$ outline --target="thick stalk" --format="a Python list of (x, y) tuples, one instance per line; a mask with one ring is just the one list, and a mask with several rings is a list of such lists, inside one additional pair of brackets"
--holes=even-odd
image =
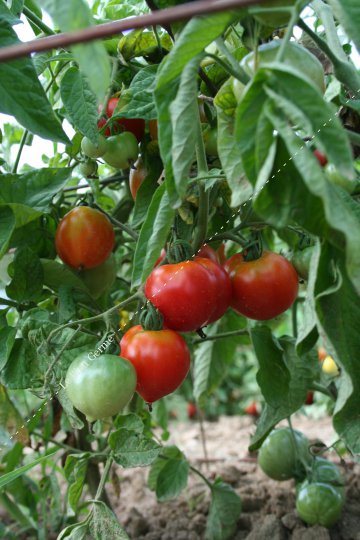
[(225, 42), (224, 42), (223, 38), (218, 38), (216, 41), (217, 49), (222, 53), (229, 63), (233, 72), (233, 75), (238, 79), (245, 85), (250, 79), (246, 72), (242, 68), (232, 54), (228, 49)]
[(109, 456), (105, 464), (103, 472), (101, 476), (100, 482), (99, 482), (95, 497), (95, 500), (101, 500), (101, 498), (104, 492), (106, 495), (105, 488), (105, 484), (110, 470), (113, 463), (113, 457)]
[[(204, 242), (207, 234), (208, 221), (209, 205), (209, 193), (205, 188), (205, 184), (202, 180), (198, 182), (199, 190), (199, 202), (197, 218), (197, 225), (194, 240), (194, 251), (196, 254)], [(199, 176), (208, 174), (208, 169), (204, 143), (202, 135), (199, 112), (197, 118), (197, 138), (196, 151), (198, 171)]]
[(36, 14), (31, 11), (28, 7), (24, 6), (23, 9), (23, 13), (29, 21), (30, 21), (35, 25), (43, 32), (48, 35), (55, 35), (55, 32), (42, 21)]
[(296, 24), (305, 32), (309, 35), (316, 44), (326, 55), (333, 64), (334, 73), (338, 80), (341, 82), (356, 95), (359, 95), (360, 87), (360, 76), (353, 65), (347, 61), (343, 61), (336, 56), (325, 40), (324, 40), (308, 27), (306, 23), (300, 18)]
[(18, 166), (20, 161), (21, 156), (28, 134), (28, 130), (24, 130), (24, 131), (21, 138), (19, 148), (14, 164), (12, 168), (12, 172), (14, 175), (17, 171)]

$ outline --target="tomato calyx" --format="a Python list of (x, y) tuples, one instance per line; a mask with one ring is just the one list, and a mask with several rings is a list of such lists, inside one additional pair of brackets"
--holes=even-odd
[(193, 258), (193, 249), (190, 243), (184, 240), (176, 239), (170, 244), (167, 255), (168, 260), (170, 264), (174, 264), (189, 260)]
[(140, 324), (144, 330), (149, 331), (162, 330), (163, 326), (163, 321), (164, 319), (162, 314), (155, 307), (151, 302), (147, 302), (143, 308), (140, 315), (139, 320)]

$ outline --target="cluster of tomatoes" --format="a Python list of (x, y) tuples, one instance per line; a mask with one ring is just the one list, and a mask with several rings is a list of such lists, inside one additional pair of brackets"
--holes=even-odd
[(281, 428), (272, 431), (261, 447), (259, 454), (258, 462), (263, 471), (272, 479), (282, 481), (294, 478), (296, 483), (296, 509), (301, 519), (311, 526), (317, 524), (327, 527), (332, 527), (339, 518), (345, 501), (344, 480), (337, 466), (323, 457), (312, 456), (309, 451), (310, 444), (307, 438), (300, 432), (287, 428)]
[[(136, 377), (131, 378), (131, 384), (125, 384), (126, 377), (117, 376), (117, 387), (111, 374), (114, 391), (129, 399), (134, 391), (134, 381), (136, 378), (136, 391), (150, 404), (178, 388), (188, 373), (190, 365), (190, 354), (185, 339), (177, 332), (189, 332), (196, 331), (218, 320), (230, 306), (239, 313), (254, 319), (263, 320), (277, 316), (288, 308), (295, 300), (298, 289), (298, 276), (291, 263), (279, 254), (265, 252), (256, 260), (248, 261), (241, 252), (229, 258), (222, 267), (217, 253), (209, 245), (204, 245), (193, 259), (173, 264), (160, 264), (166, 255), (164, 249), (144, 286), (144, 293), (147, 300), (162, 315), (164, 328), (160, 330), (135, 326), (126, 332), (120, 343), (121, 355), (117, 368), (120, 372), (126, 360), (134, 367)], [(109, 219), (101, 211), (85, 206), (80, 206), (67, 213), (58, 225), (55, 241), (58, 255), (68, 265), (83, 272), (102, 267), (109, 257), (114, 246), (114, 229)], [(102, 407), (96, 412), (93, 399), (89, 408), (86, 404), (90, 395), (85, 399), (83, 392), (79, 392), (78, 386), (82, 384), (82, 371), (85, 377), (94, 377), (94, 385), (99, 381), (99, 364), (114, 366), (112, 355), (103, 355), (93, 362), (76, 359), (68, 372), (67, 379), (68, 394), (75, 406), (90, 418), (101, 418), (105, 414)], [(119, 411), (119, 400), (113, 399), (106, 411), (108, 416)], [(97, 396), (102, 391), (97, 385)], [(79, 403), (79, 394), (84, 399)]]

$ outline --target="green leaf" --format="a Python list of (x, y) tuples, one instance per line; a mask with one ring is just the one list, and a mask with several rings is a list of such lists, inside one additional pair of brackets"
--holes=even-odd
[(68, 321), (76, 315), (77, 309), (75, 301), (73, 296), (73, 292), (72, 287), (66, 285), (62, 285), (59, 287), (58, 306), (58, 322), (62, 324), (63, 323)]
[(98, 111), (97, 100), (87, 81), (77, 67), (73, 66), (67, 70), (61, 81), (60, 88), (61, 97), (69, 120), (77, 130), (78, 130), (96, 144), (98, 137), (97, 119)]
[(8, 433), (12, 434), (11, 438), (25, 445), (29, 442), (29, 435), (27, 427), (20, 413), (10, 398), (4, 386), (0, 385), (0, 426), (4, 428)]
[(345, 29), (347, 33), (351, 40), (353, 40), (359, 52), (360, 52), (360, 36), (359, 32), (360, 22), (360, 6), (358, 0), (329, 0), (329, 3), (333, 9), (337, 17)]
[(133, 413), (125, 415), (118, 415), (115, 420), (114, 424), (116, 428), (121, 428), (141, 434), (144, 430), (144, 425), (140, 417)]
[(78, 417), (73, 406), (68, 397), (66, 390), (61, 387), (58, 393), (57, 397), (65, 413), (70, 424), (73, 429), (83, 429), (84, 425), (83, 421)]
[(88, 453), (81, 454), (71, 454), (67, 456), (64, 468), (64, 473), (69, 484), (68, 495), (68, 501), (71, 508), (76, 512), (77, 508), (84, 486), (90, 454)]
[(165, 190), (165, 184), (162, 184), (155, 192), (151, 201), (145, 220), (141, 229), (139, 238), (136, 247), (133, 265), (132, 282), (132, 287), (136, 287), (143, 283), (151, 272), (162, 248), (165, 245), (175, 213), (169, 203), (167, 192)]
[(151, 65), (145, 67), (138, 72), (133, 79), (129, 88), (122, 91), (121, 94), (121, 98), (112, 116), (120, 115), (119, 116), (127, 118), (141, 118), (145, 120), (155, 119), (157, 117), (157, 113), (154, 100), (154, 94), (155, 80), (158, 67), (157, 65)]
[[(0, 64), (0, 112), (10, 115), (15, 117), (20, 124), (31, 132), (38, 135), (43, 138), (65, 143), (69, 142), (67, 137), (47, 98), (44, 90), (37, 77), (33, 62), (27, 57)], [(20, 43), (16, 34), (4, 19), (0, 19), (0, 46), (3, 47), (18, 44)]]
[(34, 467), (41, 463), (48, 460), (52, 455), (59, 451), (59, 447), (55, 447), (50, 449), (46, 451), (46, 453), (42, 455), (38, 458), (24, 466), (20, 467), (15, 470), (8, 473), (0, 476), (0, 489), (3, 489), (7, 485)]
[(252, 188), (244, 173), (240, 152), (234, 137), (234, 127), (235, 125), (234, 114), (236, 103), (235, 97), (232, 91), (232, 87), (231, 78), (222, 85), (214, 100), (217, 112), (217, 128), (218, 148), (219, 156), (227, 181), (232, 192), (231, 201), (231, 206), (238, 206), (248, 200), (252, 193)]
[(17, 228), (24, 225), (35, 219), (40, 215), (49, 211), (52, 199), (64, 186), (71, 175), (71, 169), (65, 168), (47, 168), (35, 170), (22, 174), (5, 174), (1, 175), (0, 191), (0, 205), (6, 205), (11, 208), (15, 216)]
[(6, 288), (6, 292), (9, 297), (19, 302), (32, 301), (38, 300), (41, 294), (43, 285), (43, 269), (39, 258), (32, 250), (24, 246), (23, 248), (17, 249), (15, 255), (13, 263), (14, 273), (12, 280)]
[(114, 453), (114, 458), (116, 462), (124, 467), (129, 467), (146, 466), (152, 463), (156, 458), (161, 450), (161, 447), (154, 441), (138, 433), (124, 429), (119, 429), (111, 434), (109, 440), (109, 444)]
[[(110, 84), (110, 62), (104, 44), (100, 41), (94, 41), (86, 44), (74, 45), (71, 49), (79, 64), (80, 70), (87, 78), (90, 86), (99, 100), (102, 101)], [(94, 26), (94, 21), (88, 4), (83, 0), (73, 0), (69, 3), (65, 3), (61, 0), (40, 0), (39, 3), (50, 15), (61, 30), (67, 32), (89, 27)]]
[(148, 478), (148, 486), (152, 491), (156, 491), (158, 478), (160, 473), (163, 469), (168, 461), (169, 460), (179, 460), (184, 457), (182, 452), (175, 446), (168, 446), (162, 448), (160, 455), (155, 459), (151, 465)]
[(346, 444), (354, 453), (359, 454), (360, 450), (360, 427), (359, 423), (360, 407), (360, 364), (358, 358), (360, 347), (359, 331), (360, 309), (360, 297), (348, 277), (341, 253), (337, 253), (331, 246), (324, 244), (321, 252), (317, 277), (314, 289), (314, 299), (318, 326), (330, 347), (330, 352), (341, 367), (342, 371), (338, 386), (338, 397), (334, 411), (333, 422), (335, 429)]
[[(312, 154), (295, 135), (285, 119), (279, 115), (271, 113), (269, 108), (274, 128), (279, 132), (289, 153), (292, 157), (291, 161), (299, 172), (293, 179), (296, 181), (296, 189), (291, 188), (297, 197), (297, 202), (289, 206), (293, 218), (307, 230), (319, 236), (323, 236), (336, 247), (345, 252), (345, 256), (347, 272), (357, 291), (360, 291), (360, 252), (358, 248), (360, 241), (360, 213), (357, 205), (350, 195), (340, 188), (327, 181), (316, 159)], [(299, 174), (306, 187), (306, 191), (297, 180)], [(286, 170), (291, 171), (291, 166), (287, 160)], [(277, 180), (276, 174), (272, 179), (274, 186)], [(287, 193), (289, 193), (289, 187), (286, 187)]]
[(106, 504), (100, 501), (94, 501), (93, 509), (89, 525), (89, 529), (94, 540), (130, 540), (127, 534), (118, 521), (115, 515)]
[(11, 353), (12, 348), (14, 344), (17, 330), (15, 328), (8, 326), (0, 329), (0, 372), (4, 368), (8, 360)]
[(53, 260), (41, 259), (41, 262), (44, 274), (44, 285), (53, 291), (58, 292), (61, 286), (65, 286), (80, 290), (89, 293), (89, 292), (85, 284), (81, 278), (77, 276), (75, 272), (65, 265)]
[(13, 233), (16, 225), (15, 216), (11, 208), (4, 206), (0, 206), (0, 258), (2, 258), (7, 251)]
[(218, 479), (212, 486), (211, 491), (211, 501), (206, 530), (206, 540), (226, 540), (233, 537), (236, 529), (236, 524), (239, 518), (241, 511), (241, 499), (230, 485), (227, 484)]
[(163, 468), (160, 472), (157, 479), (156, 493), (157, 499), (161, 502), (168, 501), (177, 497), (183, 490), (187, 486), (189, 470), (189, 463), (182, 455), (181, 459), (168, 460)]
[[(233, 361), (237, 346), (246, 338), (239, 336), (235, 336), (220, 340), (209, 340), (199, 344), (195, 349), (194, 366), (194, 397), (196, 401), (203, 405), (206, 397), (214, 391), (220, 384), (226, 375), (229, 366)], [(232, 312), (228, 312), (221, 320), (214, 323), (207, 329), (206, 333), (209, 337), (224, 332), (239, 330), (245, 323), (245, 319)]]
[[(118, 45), (119, 54), (127, 61), (131, 60), (134, 58), (143, 56), (144, 57), (159, 53), (159, 45), (155, 33), (146, 29), (137, 29), (128, 33), (121, 38)], [(169, 51), (172, 47), (172, 41), (167, 33), (160, 35), (160, 42), (162, 48)]]
[(257, 425), (256, 434), (252, 437), (250, 449), (254, 450), (258, 448), (271, 430), (280, 420), (288, 417), (300, 408), (305, 401), (307, 392), (313, 381), (318, 377), (319, 369), (316, 351), (300, 357), (296, 354), (294, 339), (286, 336), (277, 340), (271, 333), (271, 329), (265, 326), (257, 326), (251, 330), (251, 335), (255, 352), (259, 363), (259, 370), (257, 374), (257, 380), (266, 403)]
[(10, 24), (12, 25), (16, 25), (20, 23), (20, 19), (16, 16), (15, 16), (13, 12), (8, 9), (4, 3), (5, 2), (1, 2), (0, 5), (0, 19), (2, 19), (6, 21)]
[(91, 514), (82, 522), (71, 525), (62, 530), (56, 540), (85, 540), (88, 538), (89, 526)]

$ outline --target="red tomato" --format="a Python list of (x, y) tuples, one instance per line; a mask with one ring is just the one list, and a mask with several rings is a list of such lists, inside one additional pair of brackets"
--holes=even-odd
[(164, 316), (164, 323), (167, 328), (180, 331), (192, 331), (200, 328), (222, 316), (229, 305), (231, 294), (231, 284), (226, 272), (218, 265), (209, 259), (197, 257), (192, 261), (186, 261), (175, 264), (166, 264), (153, 269), (145, 284), (145, 295)]
[(156, 267), (165, 259), (166, 255), (166, 251), (163, 247), (160, 253), (160, 254), (160, 255), (156, 261), (154, 265), (154, 269)]
[(150, 138), (153, 140), (158, 140), (158, 125), (157, 120), (150, 120), (149, 123), (149, 130)]
[(134, 165), (135, 167), (130, 169), (129, 178), (129, 183), (131, 194), (134, 201), (136, 198), (137, 192), (141, 184), (142, 184), (148, 173), (146, 169), (143, 164), (141, 159), (138, 159)]
[(217, 253), (208, 244), (204, 244), (196, 254), (197, 257), (207, 258), (218, 264), (219, 264), (219, 258)]
[(136, 391), (147, 403), (151, 403), (175, 391), (181, 384), (189, 371), (190, 363), (190, 354), (186, 343), (182, 336), (171, 330), (145, 331), (139, 325), (131, 328), (122, 338), (120, 344), (121, 351), (120, 356), (130, 361), (136, 370), (137, 376), (137, 384)]
[[(134, 134), (140, 143), (145, 131), (145, 122), (143, 119), (139, 119), (117, 118), (114, 123), (112, 127), (115, 134), (124, 131), (128, 131)], [(111, 97), (107, 103), (106, 112), (107, 119), (103, 118), (99, 119), (98, 126), (100, 130), (105, 124), (108, 118), (111, 118), (118, 103), (119, 99), (118, 97)], [(107, 127), (104, 133), (104, 136), (107, 137), (111, 135), (111, 131), (109, 127)], [(101, 114), (103, 106), (100, 104), (98, 108), (99, 115)], [(116, 125), (120, 127), (119, 129), (116, 129)]]
[(244, 412), (249, 415), (254, 416), (259, 416), (259, 411), (257, 403), (254, 401), (245, 407)]
[(96, 267), (102, 264), (109, 256), (114, 246), (115, 239), (115, 235), (113, 227), (109, 219), (101, 212), (95, 209), (84, 206), (80, 206), (69, 211), (60, 222), (57, 228), (55, 239), (56, 250), (60, 258), (68, 265), (74, 268), (83, 269), (87, 269)]
[(187, 414), (189, 419), (193, 419), (196, 415), (197, 413), (197, 409), (196, 405), (192, 402), (189, 402), (187, 406)]
[(327, 165), (328, 161), (327, 157), (319, 150), (317, 149), (316, 148), (313, 152), (314, 155), (318, 160), (321, 166), (324, 167)]
[(314, 401), (314, 393), (312, 391), (308, 391), (307, 396), (305, 402), (306, 405), (312, 405)]
[(232, 256), (225, 262), (225, 267), (229, 274), (232, 284), (232, 298), (231, 305), (235, 311), (249, 318), (257, 320), (268, 320), (281, 314), (291, 306), (296, 298), (298, 290), (298, 276), (296, 270), (289, 261), (279, 254), (264, 251), (260, 258), (252, 261), (245, 261), (241, 253)]
[(225, 249), (225, 243), (222, 243), (219, 247), (216, 252), (220, 263), (221, 264), (223, 265), (224, 264), (226, 260)]

